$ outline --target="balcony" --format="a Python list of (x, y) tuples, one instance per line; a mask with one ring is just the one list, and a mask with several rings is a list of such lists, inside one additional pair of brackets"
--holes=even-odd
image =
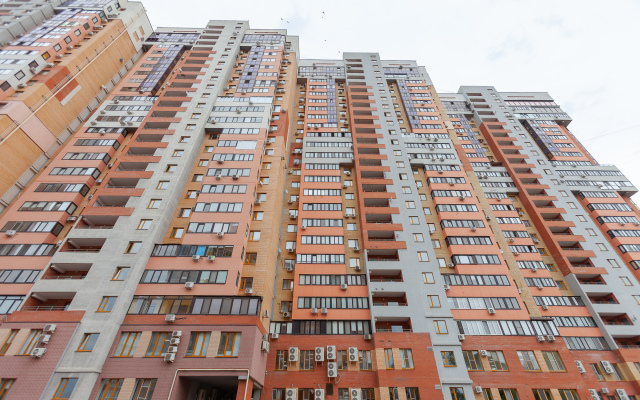
[(410, 318), (404, 317), (400, 317), (395, 319), (395, 320), (388, 317), (378, 317), (375, 323), (376, 332), (392, 332), (403, 333), (412, 332), (412, 327)]
[(390, 262), (399, 261), (399, 255), (397, 250), (373, 249), (367, 251), (367, 261), (372, 262)]
[(60, 252), (81, 253), (99, 253), (106, 240), (106, 238), (69, 238), (60, 250)]
[(73, 228), (78, 229), (112, 229), (117, 221), (119, 216), (93, 215), (83, 215), (80, 222)]
[(398, 270), (384, 270), (380, 269), (375, 271), (375, 273), (370, 274), (369, 282), (374, 283), (394, 283), (403, 282), (402, 272)]

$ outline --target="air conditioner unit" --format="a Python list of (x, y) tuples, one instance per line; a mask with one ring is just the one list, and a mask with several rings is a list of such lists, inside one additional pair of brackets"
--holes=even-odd
[(216, 173), (215, 176), (216, 179), (219, 180), (220, 180), (222, 176), (221, 177), (221, 173)]
[(195, 283), (193, 282), (186, 282), (185, 284), (185, 288), (190, 290), (194, 288)]
[(23, 83), (21, 83), (16, 86), (20, 89), (23, 89), (27, 87), (27, 85)]
[(577, 368), (580, 373), (586, 373), (586, 370), (582, 362), (583, 361), (577, 360), (573, 361), (575, 362)]
[(210, 255), (208, 257), (207, 255), (207, 260), (211, 262), (215, 261), (215, 256), (211, 255)]
[(39, 358), (43, 356), (46, 353), (47, 349), (45, 348), (34, 348), (31, 353), (31, 356), (34, 357)]
[(261, 346), (261, 351), (264, 352), (268, 353), (269, 351), (269, 342), (265, 340), (263, 340)]
[(623, 389), (616, 389), (615, 391), (617, 396), (618, 396), (620, 400), (628, 400), (628, 397), (625, 390)]
[(55, 67), (55, 64), (51, 63), (48, 63), (46, 64), (47, 68), (51, 68)]
[(607, 388), (601, 388), (602, 393), (607, 394), (609, 393), (609, 389)]
[(182, 335), (182, 331), (178, 330), (174, 331), (172, 331), (172, 335), (170, 336), (177, 338), (181, 337)]
[(112, 168), (113, 166), (113, 164), (111, 163), (107, 165), (108, 168)]
[(316, 347), (315, 350), (315, 361), (318, 362), (324, 362), (325, 358), (324, 353), (324, 347)]
[(322, 313), (320, 314), (326, 314), (328, 313), (328, 309), (326, 308), (321, 308), (320, 312)]
[(217, 237), (221, 237), (220, 238), (224, 237), (224, 232), (218, 232), (216, 233)]
[(318, 309), (314, 307), (315, 308), (311, 308), (311, 311), (310, 309), (311, 314), (318, 314)]
[(545, 341), (545, 337), (541, 335), (538, 335), (537, 338), (538, 342), (543, 342)]
[(42, 334), (38, 336), (37, 341), (38, 343), (47, 344), (48, 344), (51, 338), (51, 335), (46, 334)]
[(286, 400), (297, 400), (297, 395), (298, 389), (296, 388), (287, 388), (286, 391)]
[(544, 304), (540, 307), (544, 310), (548, 310), (549, 308), (547, 304)]
[(458, 340), (463, 341), (465, 340), (465, 335), (463, 334), (458, 334)]
[(200, 255), (193, 255), (192, 258), (192, 260), (196, 261), (196, 262), (200, 260)]
[(174, 353), (167, 353), (164, 357), (164, 361), (167, 362), (174, 362), (176, 357), (176, 354)]
[(306, 225), (304, 224), (302, 224), (301, 227), (302, 230), (305, 230), (306, 229)]
[(489, 353), (488, 352), (487, 350), (480, 350), (480, 355), (483, 356), (487, 357)]
[(471, 226), (471, 231), (475, 232), (476, 230), (477, 232), (477, 227), (473, 226), (472, 228)]
[(475, 392), (478, 393), (482, 393), (482, 387), (480, 386), (475, 386)]
[(537, 267), (532, 267), (531, 270), (532, 272), (536, 272), (537, 271)]
[(7, 230), (6, 232), (5, 230), (5, 235), (8, 237), (13, 237), (18, 232), (15, 230)]
[(96, 179), (95, 182), (97, 184), (101, 184), (103, 181), (103, 179)]
[(295, 248), (289, 248), (288, 251), (290, 253), (294, 253), (295, 252)]
[(511, 253), (515, 256), (518, 256), (519, 254), (519, 252), (517, 251), (515, 251)]
[(53, 324), (48, 324), (44, 326), (43, 331), (45, 333), (50, 334), (54, 333), (57, 327), (57, 325)]
[(289, 312), (284, 312), (283, 315), (284, 318), (289, 318), (291, 317), (291, 313)]
[(601, 360), (600, 363), (603, 368), (605, 372), (605, 373), (610, 374), (614, 372), (614, 370), (610, 362), (609, 361)]
[(592, 400), (600, 400), (600, 397), (597, 390), (595, 389), (589, 389), (590, 394), (592, 398)]
[(180, 337), (172, 337), (170, 340), (170, 345), (175, 346), (176, 346), (180, 344)]
[(509, 241), (509, 242), (513, 243), (515, 241), (514, 238), (510, 238)]
[(465, 196), (459, 196), (459, 200), (464, 200), (465, 198)]
[(447, 283), (445, 283), (444, 286), (444, 290), (447, 291), (450, 289), (450, 285)]
[(455, 264), (453, 263), (449, 263), (448, 262), (447, 267), (451, 268), (455, 268)]
[(540, 290), (543, 290), (545, 288), (543, 286), (539, 284), (538, 286), (537, 284), (537, 288)]
[(175, 322), (176, 318), (176, 315), (174, 314), (167, 314), (165, 317), (165, 322), (171, 323)]
[(355, 252), (359, 252), (360, 250), (358, 246), (354, 246), (356, 247), (353, 247), (353, 251)]
[(491, 220), (491, 216), (486, 216), (486, 220), (489, 221)]
[(63, 55), (61, 54), (59, 54), (55, 56), (57, 57), (55, 58), (59, 59), (63, 59)]
[(277, 333), (271, 333), (270, 335), (271, 339), (277, 339), (279, 338), (279, 334)]
[(350, 391), (350, 400), (360, 400), (361, 398), (361, 390), (358, 388), (351, 388)]
[(344, 283), (341, 284), (341, 289), (344, 290), (346, 290), (348, 288), (348, 284)]
[(352, 174), (350, 173), (352, 172), (348, 171), (343, 172), (345, 173), (345, 175), (349, 176)]
[(359, 358), (358, 351), (357, 347), (349, 347), (348, 350), (348, 360), (351, 362), (357, 362)]
[(231, 177), (235, 180), (238, 180), (239, 179), (239, 175), (237, 174), (235, 174)]
[(289, 350), (289, 355), (288, 360), (291, 362), (297, 362), (298, 360), (299, 351), (297, 347), (290, 347)]
[(489, 314), (493, 315), (493, 314), (497, 313), (496, 312), (495, 308), (491, 307), (487, 309)]

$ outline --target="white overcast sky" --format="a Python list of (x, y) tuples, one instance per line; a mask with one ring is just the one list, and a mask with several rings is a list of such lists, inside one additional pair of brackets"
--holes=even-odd
[[(288, 34), (300, 36), (300, 58), (342, 58), (343, 51), (379, 52), (382, 59), (414, 60), (425, 66), (438, 92), (457, 92), (460, 85), (491, 85), (502, 91), (547, 91), (574, 120), (568, 127), (600, 164), (616, 164), (631, 181), (640, 187), (640, 103), (636, 100), (640, 92), (640, 0), (617, 0), (607, 6), (601, 1), (523, 1), (517, 0), (431, 1), (325, 0), (316, 2), (287, 0), (271, 1), (142, 0), (154, 27), (205, 27), (208, 20), (219, 19), (248, 20), (252, 29), (288, 29)], [(640, 194), (633, 197), (640, 204)]]

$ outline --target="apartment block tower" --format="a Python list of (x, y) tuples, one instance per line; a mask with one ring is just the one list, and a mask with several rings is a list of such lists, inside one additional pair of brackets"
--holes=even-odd
[(638, 191), (615, 166), (599, 164), (567, 128), (571, 119), (547, 93), (500, 92), (492, 86), (462, 86), (457, 94), (437, 93), (425, 68), (412, 61), (381, 59), (378, 53), (344, 53), (341, 60), (300, 59), (298, 38), (278, 29), (251, 29), (248, 22), (211, 20), (204, 28), (151, 28), (140, 3), (90, 0), (64, 2), (13, 1), (0, 4), (1, 56), (12, 60), (0, 80), (0, 111), (5, 131), (0, 142), (4, 210), (0, 215), (0, 400), (32, 399), (153, 400), (637, 400), (640, 393), (640, 277), (640, 224), (638, 208), (629, 198)]

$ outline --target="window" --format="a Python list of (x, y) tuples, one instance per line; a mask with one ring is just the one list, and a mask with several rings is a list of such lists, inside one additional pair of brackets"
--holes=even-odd
[(434, 248), (441, 248), (441, 247), (440, 243), (438, 239), (432, 239), (432, 244)]
[(149, 209), (155, 209), (159, 208), (160, 205), (162, 200), (160, 199), (152, 199), (147, 207)]
[(466, 350), (468, 351), (463, 351), (463, 355), (466, 367), (468, 371), (483, 371), (484, 369), (478, 351), (472, 350)]
[(246, 253), (244, 261), (244, 264), (256, 264), (257, 260), (257, 253)]
[[(103, 379), (97, 396), (95, 400), (116, 400), (118, 397), (124, 379)], [(0, 395), (0, 399), (2, 398)]]
[(425, 251), (419, 251), (417, 252), (418, 256), (418, 261), (423, 262), (428, 262), (429, 260), (428, 253)]
[(170, 238), (182, 238), (182, 237), (184, 233), (184, 228), (173, 228), (171, 234)]
[(241, 334), (242, 333), (228, 332), (223, 332), (220, 339), (217, 356), (220, 357), (238, 357)]
[(179, 213), (179, 217), (181, 218), (185, 218), (189, 217), (191, 213), (191, 209), (189, 208), (182, 208)]
[(423, 272), (422, 274), (424, 283), (427, 284), (431, 284), (435, 283), (434, 277), (433, 273), (429, 272)]
[(100, 303), (96, 312), (109, 312), (112, 310), (117, 298), (118, 297), (112, 296), (106, 296), (104, 297), (103, 297)]
[[(451, 399), (454, 400), (465, 400), (465, 398), (464, 391), (462, 387), (451, 387), (450, 389)], [(513, 399), (509, 399), (507, 400), (511, 400)], [(518, 399), (514, 399), (512, 400), (516, 400)]]
[(79, 378), (62, 378), (51, 400), (56, 400), (69, 399), (74, 388)]
[(385, 361), (386, 369), (394, 369), (394, 366), (393, 353), (392, 349), (384, 349)]
[(156, 189), (161, 190), (165, 190), (167, 189), (169, 185), (169, 181), (159, 181), (157, 185)]
[(628, 277), (620, 277), (621, 281), (623, 282), (624, 286), (633, 286), (632, 282), (630, 281)]
[(359, 364), (360, 370), (372, 370), (372, 366), (371, 351), (367, 350), (365, 351), (359, 351)]
[(602, 243), (596, 243), (597, 246), (600, 251), (607, 251), (607, 250), (606, 246)]
[(276, 359), (275, 370), (279, 371), (283, 371), (287, 369), (287, 350), (277, 350), (276, 353)]
[(417, 387), (406, 387), (405, 389), (406, 399), (409, 400), (420, 400), (419, 392)]
[(441, 354), (442, 359), (444, 367), (456, 367), (456, 363), (455, 358), (453, 351), (442, 351)]
[(142, 242), (129, 242), (125, 253), (128, 254), (137, 254), (142, 245)]
[(553, 398), (549, 389), (532, 389), (535, 400), (553, 400)]
[(313, 371), (315, 366), (315, 360), (314, 356), (315, 356), (314, 350), (301, 350), (300, 353), (299, 369), (303, 371)]
[(201, 159), (200, 161), (199, 159), (197, 166), (200, 167), (204, 167), (208, 166), (208, 160)]
[(152, 398), (157, 379), (137, 379), (131, 400), (151, 400)]
[(121, 281), (125, 280), (126, 276), (127, 276), (130, 269), (130, 267), (117, 267), (116, 271), (114, 275), (111, 280), (114, 281)]
[(357, 224), (355, 223), (347, 223), (347, 230), (350, 231), (356, 231), (357, 229)]
[(170, 343), (171, 336), (171, 332), (153, 332), (145, 356), (148, 357), (162, 357), (166, 355), (167, 349)]
[(151, 224), (152, 220), (148, 219), (141, 219), (137, 227), (137, 230), (148, 230)]
[(424, 237), (422, 233), (414, 233), (413, 236), (414, 242), (424, 242)]
[(604, 381), (605, 379), (601, 369), (599, 365), (597, 364), (590, 364), (591, 368), (595, 375), (597, 380), (600, 381)]
[(434, 320), (434, 322), (435, 330), (436, 334), (448, 334), (448, 329), (445, 320)]
[(190, 137), (188, 136), (182, 136), (179, 141), (179, 143), (188, 143), (190, 139)]
[(505, 359), (502, 351), (488, 351), (488, 360), (492, 371), (507, 371), (509, 370)]
[(283, 279), (283, 285), (282, 289), (285, 290), (291, 290), (293, 287), (293, 280), (287, 279)]
[[(0, 349), (0, 356), (4, 355), (12, 343), (15, 337), (19, 330), (17, 329), (12, 329), (9, 334), (9, 335), (5, 341)], [(2, 396), (0, 396), (0, 399), (2, 399)], [(1, 395), (2, 391), (0, 391)]]
[(412, 356), (412, 350), (410, 349), (400, 349), (401, 361), (401, 365), (402, 369), (414, 369), (414, 366)]
[(122, 332), (120, 339), (113, 356), (116, 357), (131, 357), (134, 355), (141, 333), (139, 332)]
[(410, 201), (406, 201), (405, 204), (407, 209), (414, 209), (416, 208), (415, 203), (416, 202)]
[(572, 389), (559, 389), (560, 397), (561, 395), (561, 400), (580, 400), (576, 390)]
[(518, 394), (516, 389), (499, 389), (499, 393), (501, 400), (519, 400)]
[(349, 259), (350, 267), (352, 268), (356, 268), (360, 267), (360, 259), (358, 258), (351, 258)]
[(261, 232), (259, 231), (250, 231), (249, 234), (248, 240), (251, 241), (258, 241), (260, 240)]
[(409, 218), (411, 226), (412, 225), (419, 225), (420, 223), (419, 218), (416, 216), (410, 216)]
[(264, 219), (264, 212), (262, 211), (258, 211), (254, 212), (252, 220), (256, 221), (260, 221)]
[(563, 364), (559, 354), (557, 351), (543, 351), (542, 354), (544, 359), (547, 366), (550, 371), (566, 371), (564, 364)]
[(83, 337), (82, 341), (76, 351), (81, 352), (90, 352), (92, 351), (99, 336), (99, 333), (85, 333)]
[(338, 370), (347, 370), (347, 351), (345, 350), (338, 350), (336, 355), (336, 359), (337, 365)]
[(187, 357), (205, 357), (206, 355), (211, 333), (209, 332), (192, 332), (191, 335), (186, 354)]
[(441, 306), (440, 302), (439, 297), (438, 295), (428, 295), (428, 299), (429, 307), (432, 308), (440, 308)]
[(526, 371), (540, 371), (540, 368), (538, 364), (533, 351), (518, 351), (517, 353), (523, 368)]

